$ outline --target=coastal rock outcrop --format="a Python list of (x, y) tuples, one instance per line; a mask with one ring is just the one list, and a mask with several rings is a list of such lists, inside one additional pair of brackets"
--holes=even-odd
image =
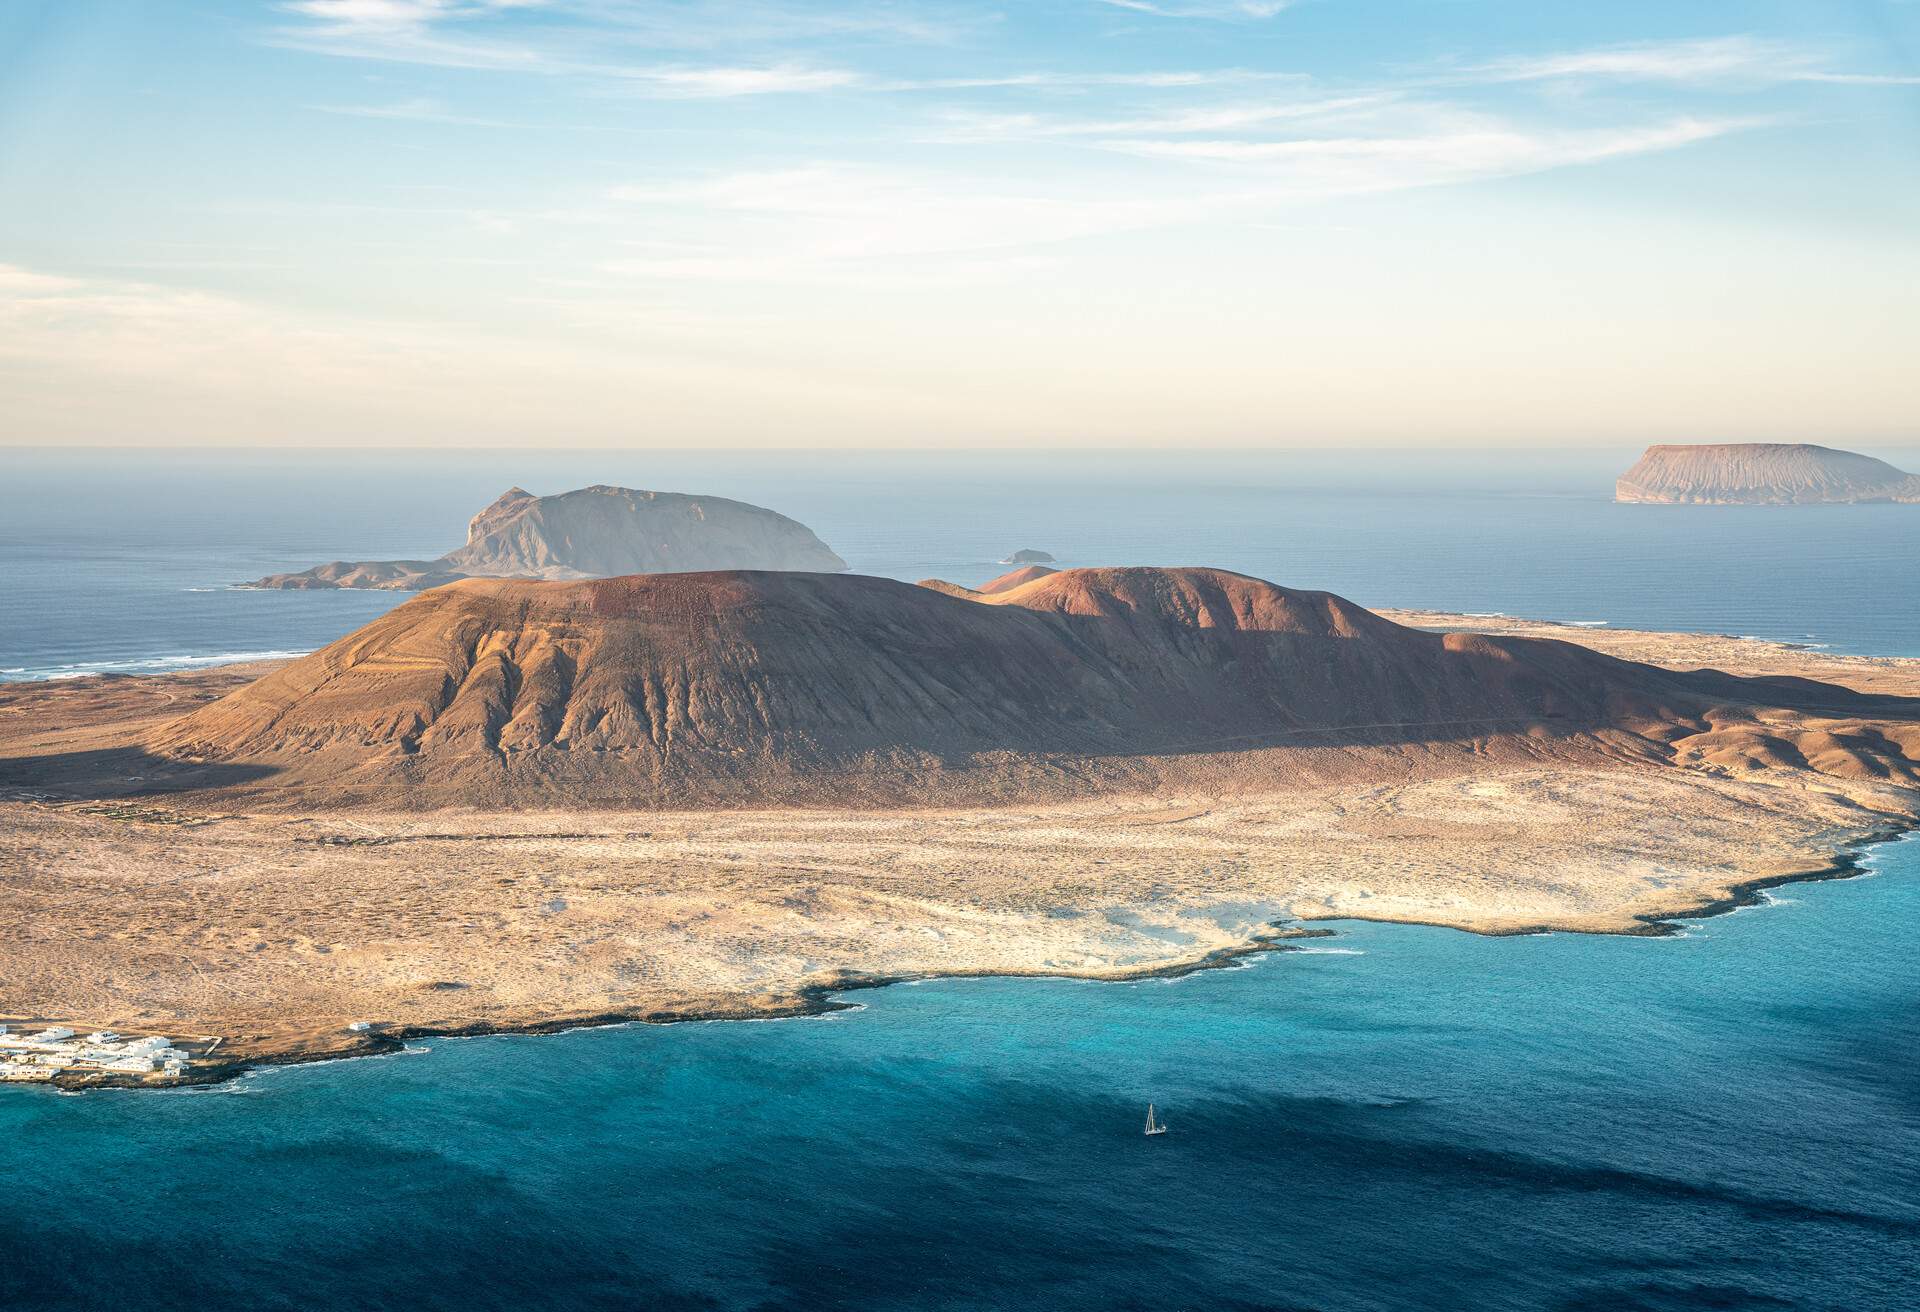
[(1920, 503), (1920, 476), (1910, 475), (1876, 458), (1809, 444), (1744, 443), (1740, 444), (1654, 445), (1616, 484), (1616, 501), (1659, 504), (1796, 504), (1888, 502)]
[(279, 589), (370, 589), (418, 591), (464, 578), (582, 579), (630, 574), (733, 569), (841, 571), (848, 565), (804, 525), (768, 509), (727, 499), (597, 485), (541, 498), (515, 486), (471, 520), (466, 545), (432, 561), (331, 562), (300, 573), (269, 576), (248, 586)]
[(1033, 549), (1021, 549), (1012, 553), (997, 563), (1005, 565), (1050, 564), (1056, 563), (1056, 557), (1049, 553)]
[[(1818, 683), (1792, 687), (1631, 664), (1566, 642), (1408, 629), (1329, 593), (1297, 591), (1220, 570), (1136, 568), (1059, 571), (995, 595), (858, 576), (743, 571), (633, 576), (570, 584), (468, 579), (420, 596), (346, 637), (164, 727), (148, 747), (178, 765), (253, 770), (277, 796), (384, 804), (670, 806), (794, 803), (852, 805), (1039, 799), (1139, 786), (1249, 787), (1375, 776), (1462, 762), (1668, 762), (1682, 750), (1704, 760), (1721, 746), (1793, 760), (1815, 756), (1784, 723), (1761, 726), (1732, 706), (1821, 704), (1850, 715), (1872, 700)], [(1920, 744), (1828, 731), (1817, 749), (1881, 778), (1907, 777)]]

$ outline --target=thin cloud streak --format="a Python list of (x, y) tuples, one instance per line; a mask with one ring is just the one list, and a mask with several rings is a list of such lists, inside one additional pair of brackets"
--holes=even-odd
[(1534, 56), (1505, 57), (1467, 66), (1458, 80), (1492, 84), (1543, 82), (1617, 81), (1659, 82), (1693, 86), (1811, 82), (1866, 85), (1909, 85), (1920, 81), (1914, 77), (1829, 71), (1821, 67), (1828, 61), (1825, 52), (1790, 43), (1738, 35), (1682, 41), (1637, 43)]
[(1297, 101), (1257, 102), (1170, 110), (1143, 116), (1095, 119), (1050, 118), (1032, 113), (993, 114), (974, 111), (952, 112), (945, 117), (946, 128), (927, 140), (966, 143), (1051, 140), (1135, 134), (1237, 131), (1263, 127), (1283, 121), (1350, 119), (1361, 112), (1385, 108), (1400, 101), (1398, 92), (1388, 90), (1344, 96)]
[(1211, 3), (1161, 3), (1154, 0), (1098, 0), (1112, 7), (1169, 18), (1193, 18), (1217, 20), (1253, 20), (1270, 18), (1291, 7), (1295, 0), (1221, 0)]
[[(304, 21), (268, 30), (261, 39), (268, 44), (344, 58), (474, 70), (607, 79), (655, 85), (664, 95), (708, 96), (833, 89), (856, 79), (852, 71), (786, 56), (701, 65), (660, 61), (659, 52), (730, 48), (744, 50), (814, 40), (869, 36), (912, 42), (936, 42), (953, 37), (953, 29), (902, 17), (740, 3), (664, 7), (612, 4), (590, 0), (294, 0), (280, 9)], [(544, 21), (532, 28), (513, 28), (496, 21), (521, 12), (537, 13)], [(622, 49), (636, 52), (632, 60), (611, 57)]]
[(745, 352), (737, 341), (738, 325), (690, 344), (683, 315), (637, 308), (596, 317), (587, 336), (558, 341), (546, 332), (493, 335), (445, 325), (311, 316), (227, 296), (146, 282), (72, 278), (0, 263), (0, 377), (15, 389), (10, 430), (47, 440), (126, 432), (130, 415), (142, 442), (314, 442), (354, 446), (420, 439), (519, 444), (559, 414), (599, 442), (630, 438), (633, 414), (690, 434), (763, 432), (769, 416), (761, 398), (770, 392), (802, 417), (786, 421), (789, 429), (843, 434), (867, 415), (882, 413), (961, 427), (984, 417), (952, 418), (966, 396), (931, 398), (864, 371), (795, 363), (780, 350)]
[[(1453, 119), (1423, 135), (1255, 140), (1129, 138), (1091, 144), (1179, 169), (1150, 186), (1123, 179), (1111, 189), (1016, 190), (993, 178), (897, 172), (839, 164), (732, 173), (678, 182), (617, 188), (611, 199), (631, 210), (625, 226), (642, 251), (603, 264), (608, 273), (653, 280), (824, 284), (856, 274), (890, 285), (953, 281), (954, 259), (1000, 253), (1009, 260), (1078, 240), (1194, 225), (1269, 223), (1292, 206), (1331, 199), (1516, 176), (1677, 149), (1761, 125), (1767, 120), (1681, 118), (1625, 129), (1537, 130), (1510, 124)], [(990, 263), (966, 269), (961, 285), (1006, 273), (1012, 264)]]
[(1273, 171), (1278, 183), (1296, 198), (1377, 192), (1513, 176), (1680, 148), (1764, 124), (1771, 120), (1683, 118), (1642, 128), (1537, 133), (1497, 129), (1401, 138), (1307, 138), (1265, 141), (1118, 139), (1099, 143), (1106, 149), (1152, 158), (1256, 167)]
[[(750, 5), (737, 16), (705, 5), (669, 11), (589, 0), (295, 0), (281, 8), (307, 22), (267, 32), (267, 42), (345, 58), (594, 80), (639, 96), (662, 99), (704, 99), (839, 92), (917, 93), (1125, 88), (1176, 90), (1272, 80), (1309, 80), (1297, 74), (1241, 69), (1074, 71), (1058, 70), (900, 77), (807, 58), (795, 50), (768, 59), (764, 46), (861, 33), (911, 41), (936, 41), (944, 34), (938, 24), (883, 16)], [(1688, 40), (1632, 43), (1534, 55), (1509, 55), (1453, 68), (1403, 74), (1398, 88), (1640, 82), (1702, 88), (1803, 83), (1898, 87), (1920, 83), (1920, 77), (1832, 69), (1823, 51), (1787, 42), (1737, 34)], [(1222, 20), (1271, 18), (1289, 6), (1272, 0), (1179, 4), (1145, 0), (1097, 0), (1104, 5), (1173, 18)], [(755, 57), (707, 64), (660, 61), (663, 50), (731, 48)], [(529, 29), (500, 22), (516, 14), (539, 14), (545, 21)], [(608, 57), (624, 47), (635, 52), (632, 60)]]
[(385, 105), (337, 105), (313, 104), (305, 107), (311, 111), (330, 115), (384, 120), (495, 128), (528, 128), (536, 125), (505, 120), (462, 115), (447, 111), (437, 102), (422, 97)]
[[(1266, 80), (1280, 75), (1245, 69), (1078, 71), (1045, 70), (936, 77), (889, 76), (809, 61), (792, 54), (766, 60), (764, 47), (854, 36), (887, 37), (912, 44), (939, 45), (956, 37), (956, 29), (894, 13), (839, 13), (821, 5), (796, 10), (777, 6), (705, 5), (671, 11), (676, 18), (662, 18), (659, 7), (610, 4), (593, 0), (295, 0), (282, 10), (309, 21), (264, 33), (266, 43), (343, 58), (485, 71), (596, 79), (662, 98), (698, 98), (844, 90), (895, 92), (1122, 87), (1177, 88)], [(753, 50), (759, 58), (710, 65), (659, 62), (661, 50)], [(516, 33), (489, 23), (518, 11), (534, 11), (549, 19), (536, 30)], [(609, 50), (633, 49), (632, 60), (610, 59)]]

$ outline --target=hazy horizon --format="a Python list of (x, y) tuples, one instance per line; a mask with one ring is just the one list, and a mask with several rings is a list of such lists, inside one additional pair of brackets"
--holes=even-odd
[(1642, 0), (1574, 12), (1501, 0), (1436, 7), (1403, 0), (1056, 0), (1004, 9), (927, 0), (860, 6), (775, 0), (202, 0), (158, 7), (121, 0), (23, 0), (0, 16), (0, 445), (862, 449), (1614, 448), (1666, 441), (1803, 441), (1866, 450), (1912, 446), (1920, 194), (1920, 4), (1734, 3), (1688, 13)]

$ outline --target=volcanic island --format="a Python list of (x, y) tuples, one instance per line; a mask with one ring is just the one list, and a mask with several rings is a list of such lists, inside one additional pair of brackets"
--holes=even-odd
[[(1428, 923), (1493, 934), (1562, 930), (1652, 934), (1790, 879), (1845, 873), (1859, 846), (1904, 831), (1920, 817), (1920, 661), (1839, 656), (1772, 643), (1421, 613), (1389, 613), (1211, 568), (1031, 569), (976, 589), (835, 573), (734, 570), (555, 581), (470, 578), (430, 589), (320, 651), (290, 661), (172, 675), (0, 685), (0, 1005), (5, 1023), (197, 1036), (187, 1069), (138, 1079), (215, 1080), (250, 1065), (386, 1050), (412, 1035), (546, 1029), (595, 1022), (805, 1014), (838, 1006), (837, 991), (915, 977), (993, 974), (1119, 978), (1192, 969), (1290, 943), (1339, 917)], [(69, 1084), (127, 1081), (68, 1073)]]
[(581, 579), (629, 574), (734, 569), (845, 571), (849, 566), (805, 525), (769, 509), (730, 499), (602, 485), (541, 497), (514, 486), (470, 519), (466, 544), (433, 560), (334, 561), (299, 572), (272, 575), (240, 586), (263, 589), (419, 591), (467, 578)]
[(1787, 505), (1885, 503), (1920, 504), (1920, 475), (1909, 474), (1883, 461), (1862, 454), (1805, 443), (1736, 443), (1716, 444), (1654, 445), (1616, 482), (1616, 500), (1629, 503), (1709, 505)]

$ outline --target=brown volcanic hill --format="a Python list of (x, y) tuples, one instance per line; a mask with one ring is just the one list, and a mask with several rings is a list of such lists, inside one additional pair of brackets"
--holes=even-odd
[(1909, 475), (1884, 462), (1858, 454), (1812, 444), (1748, 444), (1651, 445), (1638, 463), (1616, 482), (1616, 501), (1667, 504), (1779, 504), (1883, 502), (1920, 502), (1920, 476)]
[[(266, 797), (499, 806), (917, 803), (1025, 799), (1181, 782), (1237, 787), (1305, 779), (1406, 774), (1423, 760), (1666, 759), (1681, 738), (1705, 761), (1716, 708), (1757, 682), (1672, 674), (1558, 642), (1404, 629), (1330, 593), (1300, 592), (1217, 570), (1114, 569), (1058, 572), (1005, 594), (967, 597), (871, 577), (759, 572), (653, 575), (574, 583), (465, 581), (424, 594), (347, 637), (169, 725), (149, 745), (178, 764), (245, 767)], [(1874, 700), (1816, 683), (1789, 689), (1774, 681), (1761, 689), (1772, 704), (1827, 700), (1850, 712)], [(1861, 749), (1880, 777), (1908, 767), (1884, 734)]]
[(1003, 574), (981, 585), (976, 591), (982, 594), (994, 594), (1012, 590), (1033, 581), (1060, 572), (1052, 567), (1037, 564), (1022, 567)]
[(646, 573), (741, 569), (840, 571), (848, 565), (804, 525), (770, 510), (731, 500), (597, 485), (544, 498), (513, 487), (471, 520), (466, 545), (434, 561), (332, 562), (301, 573), (270, 576), (249, 586), (285, 589), (361, 588), (420, 591), (462, 578), (576, 579)]

